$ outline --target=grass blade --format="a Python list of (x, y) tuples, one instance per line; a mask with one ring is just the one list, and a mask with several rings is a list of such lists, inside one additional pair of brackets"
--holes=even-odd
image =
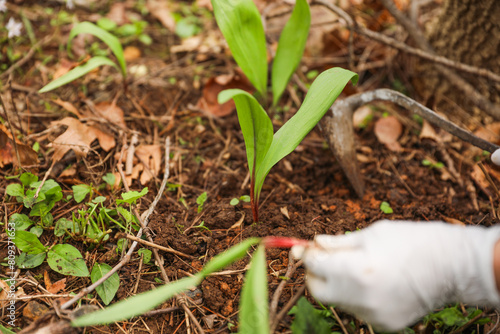
[(250, 268), (246, 274), (246, 280), (241, 293), (239, 320), (239, 334), (252, 334), (256, 333), (263, 334), (269, 334), (269, 328), (268, 299), (266, 262), (265, 253), (265, 248), (261, 245), (253, 254)]
[(111, 323), (115, 321), (125, 320), (144, 313), (151, 310), (165, 301), (182, 292), (200, 283), (202, 279), (202, 275), (194, 275), (196, 276), (187, 277), (155, 289), (132, 297), (114, 304), (100, 311), (90, 313), (76, 319), (72, 322), (72, 326), (79, 327)]
[(266, 42), (262, 23), (258, 9), (252, 0), (212, 0), (215, 18), (220, 29), (226, 40), (236, 62), (241, 68), (250, 81), (255, 87), (261, 96), (264, 96), (267, 88), (267, 59)]
[(84, 64), (76, 67), (64, 75), (51, 82), (38, 91), (40, 93), (44, 93), (60, 87), (86, 74), (96, 68), (103, 65), (108, 65), (116, 67), (116, 63), (105, 57), (97, 56), (90, 59)]
[(174, 282), (165, 285), (154, 290), (139, 294), (126, 300), (119, 302), (99, 311), (87, 314), (74, 320), (71, 324), (76, 327), (80, 327), (101, 324), (106, 324), (131, 318), (151, 310), (165, 301), (186, 290), (201, 283), (206, 276), (227, 266), (245, 256), (249, 247), (260, 242), (260, 238), (250, 238), (234, 246), (225, 252), (216, 256), (196, 275), (184, 278)]
[(304, 138), (315, 126), (328, 110), (350, 80), (356, 84), (358, 77), (356, 73), (340, 68), (333, 68), (321, 73), (313, 83), (306, 96), (302, 105), (295, 115), (280, 128), (274, 135), (271, 146), (261, 164), (257, 168), (255, 178), (256, 197), (259, 198), (260, 192), (265, 178), (273, 166), (297, 147)]
[[(100, 286), (96, 287), (96, 291), (101, 298), (105, 305), (109, 305), (119, 288), (120, 282), (119, 275), (115, 272), (106, 280)], [(96, 263), (94, 266), (90, 275), (92, 283), (94, 283), (113, 269), (107, 263)]]
[(245, 256), (247, 251), (251, 246), (256, 244), (260, 242), (261, 238), (249, 238), (234, 246), (227, 250), (223, 253), (216, 256), (207, 264), (199, 274), (205, 277), (210, 274), (214, 272), (218, 271)]
[(70, 56), (71, 54), (71, 49), (70, 47), (72, 39), (79, 34), (83, 33), (90, 34), (100, 39), (111, 49), (117, 60), (120, 66), (122, 74), (125, 79), (126, 75), (126, 64), (125, 60), (122, 46), (118, 38), (113, 35), (105, 30), (89, 22), (81, 22), (73, 27), (70, 33), (67, 44), (67, 51)]
[(300, 62), (305, 48), (311, 22), (311, 18), (309, 6), (306, 0), (297, 0), (293, 11), (289, 20), (285, 26), (281, 34), (277, 50), (272, 67), (272, 80), (271, 80), (273, 96), (273, 105), (277, 104), (290, 79)]

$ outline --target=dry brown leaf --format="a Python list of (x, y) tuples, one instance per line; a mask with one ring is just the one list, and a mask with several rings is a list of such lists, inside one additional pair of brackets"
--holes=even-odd
[(142, 164), (146, 165), (141, 175), (140, 180), (141, 184), (144, 185), (148, 183), (151, 179), (157, 176), (160, 172), (162, 158), (162, 154), (161, 145), (138, 145), (135, 152)]
[[(7, 165), (12, 164), (16, 166), (18, 165), (18, 161), (13, 141), (9, 131), (2, 125), (0, 125), (0, 169)], [(34, 165), (38, 164), (38, 154), (30, 147), (16, 140), (21, 165), (26, 166)]]
[[(210, 114), (217, 117), (222, 117), (230, 115), (235, 109), (235, 103), (231, 100), (221, 105), (217, 100), (218, 95), (222, 90), (229, 89), (238, 88), (246, 91), (252, 93), (252, 87), (247, 80), (237, 76), (233, 76), (229, 79), (227, 75), (222, 75), (224, 76), (210, 78), (205, 85), (202, 96), (197, 103), (197, 107)], [(218, 82), (224, 83), (222, 85)]]
[(496, 123), (492, 123), (480, 128), (474, 132), (475, 135), (487, 141), (489, 141), (493, 143), (498, 144), (500, 143), (500, 122), (494, 122)]
[(280, 210), (281, 213), (289, 220), (290, 220), (290, 218), (288, 210), (286, 206), (285, 207), (281, 207)]
[(127, 23), (127, 19), (125, 11), (125, 3), (120, 2), (116, 2), (112, 4), (108, 13), (106, 16), (109, 19), (114, 22), (119, 26), (123, 25), (123, 24)]
[(456, 225), (463, 226), (467, 226), (463, 222), (457, 219), (449, 217), (443, 216), (443, 220), (451, 224)]
[(59, 176), (60, 177), (71, 177), (75, 176), (77, 171), (76, 168), (75, 164), (72, 164), (69, 168), (65, 169)]
[(421, 131), (419, 136), (421, 140), (422, 139), (430, 139), (436, 141), (434, 142), (439, 142), (442, 140), (441, 139), (437, 134), (433, 127), (425, 120), (424, 119)]
[(242, 228), (241, 227), (244, 221), (245, 215), (245, 213), (242, 213), (242, 215), (240, 219), (234, 224), (229, 228), (229, 230), (234, 229)]
[(490, 185), (480, 167), (476, 164), (473, 166), (473, 170), (471, 173), (471, 177), (482, 191), (488, 196), (492, 196), (491, 192), (488, 188)]
[(66, 286), (66, 278), (64, 278), (54, 283), (51, 283), (51, 281), (47, 271), (44, 271), (44, 281), (46, 288), (50, 293), (55, 294), (62, 290), (64, 290)]
[(54, 80), (62, 76), (68, 72), (78, 64), (75, 62), (70, 61), (67, 59), (63, 58), (61, 59), (60, 60), (59, 66), (56, 70), (53, 75), (53, 80)]
[(53, 126), (57, 126), (64, 125), (68, 127), (60, 136), (56, 138), (52, 144), (54, 148), (54, 153), (52, 159), (55, 161), (59, 161), (69, 150), (73, 150), (78, 157), (85, 157), (90, 149), (90, 144), (97, 139), (101, 147), (106, 151), (108, 151), (116, 145), (115, 141), (113, 137), (94, 127), (89, 126), (80, 122), (78, 119), (67, 117), (59, 121), (55, 121), (50, 124)]
[(126, 62), (129, 62), (137, 59), (141, 57), (141, 53), (140, 49), (134, 46), (126, 46), (124, 50), (124, 58)]
[(51, 293), (56, 294), (61, 291), (64, 291), (66, 287), (66, 282), (67, 278), (62, 278), (64, 279), (59, 280), (54, 283), (49, 287), (46, 289)]
[(127, 128), (124, 119), (124, 113), (122, 109), (113, 102), (101, 102), (96, 104), (95, 105), (95, 111), (102, 117), (110, 122), (118, 125), (123, 128)]
[(401, 136), (403, 128), (401, 124), (396, 117), (392, 116), (381, 118), (375, 123), (374, 132), (379, 142), (384, 144), (390, 151), (398, 152), (402, 150), (402, 148), (397, 140)]
[[(2, 289), (0, 292), (0, 307), (4, 308), (5, 307), (10, 303), (10, 299), (9, 296), (8, 291), (10, 291), (10, 287), (9, 282), (11, 281), (7, 281), (2, 279), (1, 281), (0, 279), (0, 288)], [(26, 295), (22, 287), (16, 289), (15, 296), (17, 297), (21, 297), (26, 296)]]
[(362, 106), (354, 111), (353, 116), (353, 125), (355, 128), (359, 128), (364, 125), (365, 125), (367, 118), (372, 116), (373, 112), (371, 108), (368, 106)]
[(35, 300), (32, 300), (28, 302), (28, 303), (23, 309), (22, 313), (24, 318), (28, 319), (31, 321), (33, 321), (39, 318), (44, 314), (49, 311), (49, 308), (45, 305)]
[(175, 20), (169, 8), (168, 7), (167, 2), (163, 1), (152, 0), (148, 0), (146, 5), (152, 15), (156, 18), (161, 22), (163, 26), (172, 32), (175, 32), (176, 27)]
[(53, 102), (64, 108), (66, 110), (72, 113), (79, 118), (82, 118), (82, 116), (74, 105), (69, 102), (61, 100), (62, 99), (56, 98), (58, 99), (53, 100)]

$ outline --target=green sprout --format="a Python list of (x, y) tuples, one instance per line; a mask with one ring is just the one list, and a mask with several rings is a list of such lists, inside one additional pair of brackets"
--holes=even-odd
[(250, 196), (254, 223), (258, 221), (258, 206), (260, 194), (264, 181), (271, 168), (282, 159), (294, 150), (319, 121), (328, 110), (349, 81), (357, 82), (357, 74), (341, 68), (333, 68), (323, 72), (316, 78), (306, 96), (302, 105), (295, 115), (274, 134), (271, 120), (262, 107), (252, 95), (240, 89), (231, 89), (221, 92), (218, 97), (219, 103), (223, 103), (232, 98), (235, 102), (239, 121), (245, 143), (251, 180)]
[[(226, 40), (236, 62), (257, 90), (260, 97), (266, 97), (268, 69), (266, 45), (264, 30), (258, 9), (252, 0), (212, 0), (215, 18), (220, 29)], [(276, 106), (289, 81), (299, 64), (303, 54), (310, 27), (311, 19), (309, 6), (306, 0), (297, 0), (290, 18), (283, 30), (280, 37), (276, 54), (273, 61), (271, 76), (271, 82), (273, 97), (273, 105)]]
[[(118, 38), (105, 30), (89, 22), (83, 22), (74, 26), (69, 35), (67, 46), (67, 52), (71, 57), (71, 42), (74, 37), (80, 34), (85, 33), (90, 34), (102, 40), (111, 50), (115, 56), (119, 65), (123, 79), (124, 85), (127, 74), (126, 69), (126, 64), (123, 49)], [(39, 93), (44, 93), (60, 87), (81, 77), (98, 67), (104, 65), (109, 65), (113, 67), (118, 68), (115, 62), (104, 56), (96, 56), (91, 58), (85, 63), (74, 68), (64, 75), (54, 80), (39, 90)]]

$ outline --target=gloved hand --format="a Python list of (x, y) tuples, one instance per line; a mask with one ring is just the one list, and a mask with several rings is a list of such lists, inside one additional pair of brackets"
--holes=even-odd
[(310, 292), (321, 302), (333, 304), (365, 321), (380, 330), (391, 331), (401, 330), (436, 308), (445, 304), (459, 301), (467, 304), (500, 307), (500, 296), (496, 288), (493, 266), (493, 253), (495, 244), (500, 238), (500, 228), (464, 227), (438, 222), (428, 222), (380, 221), (363, 230), (340, 236), (318, 235), (311, 247), (295, 246), (292, 250), (296, 257), (302, 258), (307, 271), (307, 284)]

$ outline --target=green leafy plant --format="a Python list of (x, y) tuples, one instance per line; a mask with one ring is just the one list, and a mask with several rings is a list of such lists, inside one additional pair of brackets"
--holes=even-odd
[(204, 192), (198, 196), (196, 200), (197, 206), (198, 204), (197, 212), (200, 213), (203, 209), (205, 203), (208, 197), (207, 192)]
[[(436, 334), (452, 332), (456, 331), (462, 326), (483, 313), (482, 310), (474, 308), (466, 308), (466, 315), (459, 309), (458, 305), (455, 305), (430, 314), (424, 317), (423, 322), (427, 325), (432, 325), (435, 329), (433, 333)], [(483, 325), (491, 322), (491, 319), (487, 317), (476, 319), (473, 324)]]
[[(259, 96), (265, 97), (267, 89), (267, 77), (268, 69), (265, 34), (260, 15), (256, 6), (252, 0), (212, 0), (216, 21), (227, 42), (236, 62), (257, 90)], [(309, 6), (306, 0), (297, 0), (295, 7), (289, 20), (281, 33), (276, 54), (273, 61), (272, 70), (272, 83), (273, 105), (277, 104), (290, 78), (299, 64), (304, 50), (310, 26), (311, 19)]]
[(16, 264), (22, 269), (35, 267), (39, 265), (47, 258), (47, 262), (51, 269), (62, 274), (66, 275), (86, 277), (89, 273), (82, 255), (75, 247), (68, 244), (58, 244), (50, 248), (45, 247), (39, 240), (35, 234), (27, 231), (16, 231), (14, 242), (16, 245), (25, 255), (17, 257)]
[[(40, 217), (39, 226), (43, 228), (53, 226), (53, 217), (50, 212), (56, 203), (62, 199), (63, 195), (62, 190), (58, 183), (51, 179), (46, 180), (42, 185), (42, 181), (38, 181), (38, 177), (30, 173), (23, 173), (19, 178), (21, 184), (17, 183), (9, 184), (6, 189), (6, 194), (16, 198), (17, 202), (23, 203), (24, 207), (31, 209), (28, 216), (35, 217)], [(26, 225), (26, 223), (31, 221), (25, 214), (15, 215), (16, 222), (19, 219), (19, 223), (26, 228), (32, 224)], [(36, 196), (38, 190), (38, 196)]]
[(444, 167), (444, 164), (441, 162), (433, 162), (427, 159), (423, 159), (421, 163), (422, 163), (423, 166), (426, 166), (432, 169), (433, 168), (440, 169)]
[(265, 179), (271, 168), (283, 158), (294, 150), (324, 115), (350, 80), (357, 82), (357, 74), (341, 68), (333, 68), (323, 72), (316, 78), (306, 96), (302, 105), (295, 115), (287, 122), (273, 135), (273, 128), (271, 120), (262, 107), (252, 95), (240, 89), (232, 89), (221, 92), (218, 97), (219, 103), (223, 103), (232, 98), (236, 105), (239, 122), (244, 137), (251, 180), (250, 196), (254, 223), (258, 221), (258, 205), (260, 193)]
[(251, 334), (255, 333), (266, 334), (270, 333), (268, 309), (267, 274), (267, 265), (265, 255), (265, 247), (275, 247), (288, 248), (298, 244), (303, 245), (308, 245), (307, 241), (289, 238), (267, 237), (263, 239), (257, 238), (247, 239), (215, 257), (205, 265), (203, 269), (196, 274), (165, 285), (154, 290), (139, 294), (123, 301), (118, 302), (102, 310), (84, 315), (72, 321), (72, 325), (79, 327), (110, 323), (127, 319), (145, 313), (169, 299), (201, 283), (203, 279), (212, 273), (217, 272), (244, 257), (252, 246), (260, 244), (253, 253), (249, 269), (246, 274), (245, 281), (241, 294), (239, 314), (239, 333), (246, 333)]
[(305, 297), (301, 297), (295, 305), (290, 310), (288, 314), (296, 316), (291, 326), (292, 333), (305, 333), (328, 334), (332, 333), (331, 329), (336, 323), (333, 319), (332, 313), (328, 310), (321, 310), (317, 309), (310, 303), (309, 303)]
[(232, 198), (230, 202), (230, 205), (235, 206), (239, 204), (241, 200), (242, 201), (248, 203), (250, 202), (250, 196), (246, 195), (244, 195), (237, 198)]
[[(127, 77), (126, 64), (122, 46), (118, 38), (107, 31), (89, 22), (83, 22), (74, 26), (70, 33), (67, 44), (67, 52), (71, 57), (71, 42), (74, 37), (82, 33), (90, 34), (102, 40), (111, 50), (115, 56), (125, 83), (126, 75)], [(91, 58), (85, 63), (74, 68), (67, 73), (51, 82), (38, 91), (40, 93), (44, 93), (62, 86), (88, 73), (99, 66), (108, 65), (118, 68), (115, 62), (104, 56), (96, 56)]]
[(383, 213), (388, 214), (392, 214), (393, 212), (393, 210), (388, 202), (384, 201), (380, 204), (380, 209)]

